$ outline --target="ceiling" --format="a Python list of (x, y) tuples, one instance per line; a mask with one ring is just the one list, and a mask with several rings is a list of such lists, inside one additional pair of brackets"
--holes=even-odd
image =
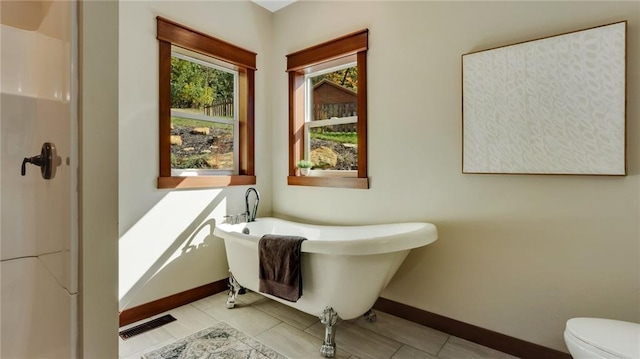
[(272, 12), (275, 12), (291, 4), (298, 0), (250, 0), (253, 2)]

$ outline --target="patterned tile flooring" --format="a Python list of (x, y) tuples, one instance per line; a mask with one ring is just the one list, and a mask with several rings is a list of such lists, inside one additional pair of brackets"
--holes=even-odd
[[(226, 293), (220, 293), (158, 315), (153, 318), (168, 314), (172, 315), (178, 320), (161, 327), (131, 338), (125, 341), (119, 339), (119, 359), (138, 359), (145, 353), (172, 343), (179, 339), (223, 321), (286, 356), (293, 359), (322, 358), (319, 352), (324, 336), (324, 327), (317, 318), (266, 298), (256, 293), (249, 292), (239, 297), (235, 309), (226, 309)], [(337, 326), (335, 339), (337, 348), (336, 358), (355, 359), (514, 359), (515, 357), (447, 334), (376, 310), (377, 321), (370, 323), (363, 318), (349, 321), (340, 321)], [(146, 321), (131, 324), (120, 329), (126, 329)]]

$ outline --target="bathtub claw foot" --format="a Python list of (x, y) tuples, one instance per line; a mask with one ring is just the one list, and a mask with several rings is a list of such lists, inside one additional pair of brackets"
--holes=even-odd
[(336, 312), (330, 307), (326, 307), (323, 312), (320, 318), (321, 323), (325, 325), (325, 337), (324, 342), (321, 347), (320, 352), (322, 356), (327, 358), (331, 358), (335, 357), (336, 346), (334, 341), (335, 333), (335, 326), (338, 320), (338, 316)]
[(323, 344), (321, 347), (320, 352), (323, 357), (328, 358), (334, 358), (335, 356), (335, 344), (331, 345)]
[(235, 302), (236, 296), (230, 290), (226, 303), (226, 307), (229, 309), (233, 309), (235, 306)]
[(228, 297), (226, 302), (226, 306), (229, 310), (235, 307), (235, 303), (238, 295), (242, 288), (235, 278), (230, 271), (229, 280), (229, 285), (228, 283), (229, 288)]
[(370, 309), (363, 315), (366, 321), (367, 320), (369, 322), (374, 322), (377, 320), (377, 316), (375, 312), (371, 309)]

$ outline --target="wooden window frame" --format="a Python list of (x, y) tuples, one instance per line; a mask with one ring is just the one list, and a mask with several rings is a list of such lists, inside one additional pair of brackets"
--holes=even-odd
[[(289, 185), (350, 188), (369, 189), (369, 182), (367, 168), (367, 68), (368, 28), (287, 55), (287, 70), (289, 77), (289, 173), (287, 179)], [(318, 71), (349, 57), (356, 57), (358, 73), (358, 85), (357, 100), (358, 112), (357, 116), (358, 146), (358, 164), (357, 177), (315, 176), (302, 176), (296, 174), (296, 164), (304, 157), (305, 139), (304, 133), (305, 113), (305, 74)]]
[[(157, 38), (159, 42), (159, 174), (157, 181), (157, 188), (196, 188), (219, 187), (238, 185), (252, 185), (256, 183), (254, 158), (255, 154), (254, 140), (255, 136), (254, 120), (256, 53), (241, 48), (184, 26), (162, 17), (157, 16)], [(232, 65), (239, 73), (239, 116), (238, 120), (239, 132), (239, 147), (238, 174), (228, 175), (171, 176), (171, 149), (170, 136), (171, 116), (170, 93), (171, 55), (171, 45), (187, 49), (225, 62)]]

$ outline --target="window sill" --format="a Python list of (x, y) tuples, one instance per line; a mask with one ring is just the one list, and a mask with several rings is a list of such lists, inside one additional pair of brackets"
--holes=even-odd
[(169, 177), (158, 177), (157, 182), (157, 187), (161, 189), (178, 188), (176, 189), (193, 188), (202, 188), (223, 187), (239, 185), (252, 185), (256, 184), (256, 176), (242, 175), (228, 175), (226, 176), (189, 176), (179, 177), (175, 176)]
[(369, 182), (368, 178), (340, 177), (331, 177), (309, 176), (288, 176), (288, 185), (306, 186), (323, 187), (351, 188), (362, 189), (369, 189)]

